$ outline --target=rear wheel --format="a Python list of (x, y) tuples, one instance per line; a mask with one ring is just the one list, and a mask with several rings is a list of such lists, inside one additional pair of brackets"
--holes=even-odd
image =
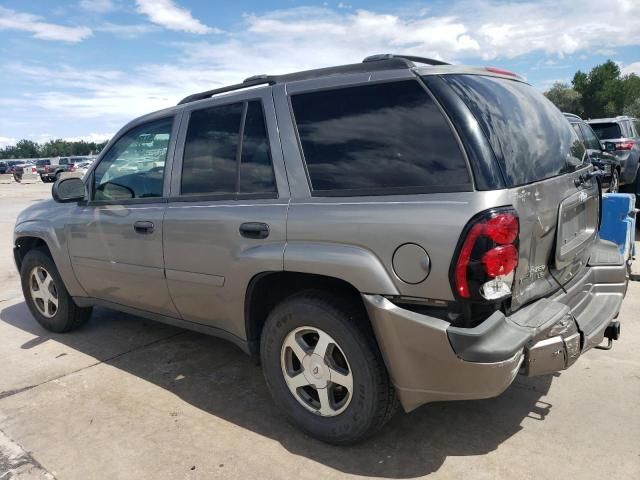
[(292, 423), (316, 438), (329, 443), (344, 444), (354, 443), (372, 435), (387, 422), (397, 408), (397, 401), (374, 336), (362, 306), (346, 301), (336, 300), (320, 292), (305, 292), (286, 299), (271, 312), (264, 327), (261, 342), (261, 358), (268, 387), (275, 401)]
[(619, 190), (619, 173), (618, 169), (614, 169), (612, 173), (612, 178), (611, 178), (608, 190), (611, 193), (617, 193)]
[(35, 249), (28, 252), (23, 259), (20, 273), (23, 292), (26, 302), (35, 319), (46, 329), (58, 333), (70, 331), (84, 324), (91, 314), (92, 308), (81, 308), (77, 306), (69, 294), (64, 285), (53, 260), (46, 252), (40, 249)]

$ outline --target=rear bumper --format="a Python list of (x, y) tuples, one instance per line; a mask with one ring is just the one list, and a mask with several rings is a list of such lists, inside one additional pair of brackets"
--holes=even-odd
[(498, 311), (477, 327), (469, 329), (451, 327), (446, 321), (400, 308), (380, 295), (363, 295), (384, 359), (404, 409), (410, 411), (425, 403), (447, 400), (480, 399), (499, 395), (511, 384), (517, 374), (538, 375), (565, 369), (572, 365), (580, 355), (603, 341), (605, 329), (619, 312), (627, 288), (627, 270), (624, 262), (620, 263), (620, 256), (607, 249), (585, 271), (582, 276), (551, 297), (541, 299), (519, 310), (509, 318)]

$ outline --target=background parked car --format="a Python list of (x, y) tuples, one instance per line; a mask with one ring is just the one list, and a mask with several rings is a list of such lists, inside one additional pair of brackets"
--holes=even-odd
[(620, 183), (621, 161), (613, 154), (605, 151), (596, 134), (587, 122), (583, 121), (579, 116), (565, 112), (565, 116), (581, 140), (585, 147), (588, 161), (592, 164), (599, 170), (603, 171), (604, 175), (601, 180), (602, 188), (610, 192), (618, 192)]
[(43, 182), (51, 182), (57, 180), (65, 172), (73, 172), (76, 168), (76, 163), (86, 160), (87, 157), (81, 157), (56, 157), (48, 159), (44, 159), (38, 160), (36, 164), (38, 173)]
[[(620, 185), (633, 184), (636, 180), (640, 159), (640, 120), (633, 118), (620, 116), (613, 118), (591, 119), (588, 122), (607, 150), (611, 149), (621, 162), (621, 166)], [(614, 145), (606, 148), (608, 142)]]
[(0, 161), (0, 174), (4, 174), (7, 173), (8, 169), (8, 167), (7, 162), (3, 161)]

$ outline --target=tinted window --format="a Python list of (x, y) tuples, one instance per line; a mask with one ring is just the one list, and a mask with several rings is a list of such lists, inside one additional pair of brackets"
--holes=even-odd
[(459, 190), (467, 187), (470, 181), (465, 162), (456, 139), (443, 115), (430, 97), (416, 80), (345, 88), (293, 95), (291, 100), (312, 188), (316, 191), (352, 190), (351, 194), (370, 193), (383, 188), (388, 194), (390, 189), (425, 191)]
[(601, 150), (601, 146), (600, 142), (597, 137), (593, 131), (588, 125), (584, 124), (579, 124), (582, 131), (582, 136), (584, 140), (585, 145), (588, 149), (595, 150)]
[(640, 120), (634, 120), (632, 121), (635, 131), (634, 137), (640, 137)]
[[(250, 193), (268, 193), (276, 191), (275, 182), (262, 106), (260, 101), (247, 102), (244, 128), (240, 129), (245, 105), (241, 103), (219, 106), (191, 112), (184, 151), (181, 194), (221, 194)], [(240, 137), (243, 130), (242, 152), (239, 157)], [(238, 186), (238, 165), (240, 165), (240, 183)]]
[(240, 126), (244, 104), (238, 103), (198, 110), (191, 113), (187, 133), (183, 159), (181, 193), (186, 194), (221, 193), (236, 193), (237, 177), (237, 158)]
[(263, 112), (261, 102), (253, 101), (248, 104), (244, 129), (240, 170), (240, 193), (276, 192), (276, 188)]
[(602, 140), (609, 139), (622, 138), (622, 132), (619, 125), (616, 123), (591, 123), (590, 125), (593, 129), (598, 137)]
[(41, 166), (50, 165), (50, 160), (48, 159), (44, 160), (37, 160), (36, 162), (36, 166)]
[(125, 134), (111, 147), (95, 169), (93, 199), (98, 200), (121, 200), (135, 198), (149, 198), (162, 196), (165, 165), (173, 121), (173, 117), (152, 122), (136, 127)]
[(448, 75), (444, 77), (472, 111), (492, 146), (509, 186), (516, 186), (541, 180), (572, 171), (582, 164), (584, 153), (584, 148), (576, 133), (559, 110), (541, 94), (532, 87), (521, 82), (499, 78), (475, 75)]

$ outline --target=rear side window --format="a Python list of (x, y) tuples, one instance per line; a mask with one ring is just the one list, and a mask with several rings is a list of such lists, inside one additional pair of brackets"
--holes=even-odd
[(276, 193), (276, 187), (262, 105), (259, 101), (253, 101), (212, 107), (191, 112), (184, 148), (181, 185), (181, 195), (254, 193)]
[(616, 123), (592, 123), (590, 124), (593, 129), (598, 137), (602, 140), (620, 138), (622, 137), (622, 132), (620, 126)]
[(500, 164), (508, 186), (516, 186), (530, 183), (570, 172), (581, 166), (584, 158), (585, 150), (578, 136), (564, 116), (554, 105), (532, 87), (521, 82), (494, 77), (474, 75), (444, 75), (445, 79), (466, 104), (475, 116), (488, 139)]
[(181, 193), (185, 195), (207, 193), (232, 193), (236, 191), (237, 173), (236, 159), (239, 142), (239, 133), (244, 104), (238, 103), (195, 111), (191, 113), (186, 139), (183, 160)]
[(465, 160), (456, 138), (447, 121), (435, 103), (416, 80), (335, 89), (292, 95), (291, 101), (313, 194), (356, 195), (469, 190), (470, 180)]
[(601, 150), (601, 145), (597, 137), (590, 127), (584, 124), (579, 124), (582, 131), (582, 136), (584, 140), (585, 145), (588, 149), (595, 150)]

